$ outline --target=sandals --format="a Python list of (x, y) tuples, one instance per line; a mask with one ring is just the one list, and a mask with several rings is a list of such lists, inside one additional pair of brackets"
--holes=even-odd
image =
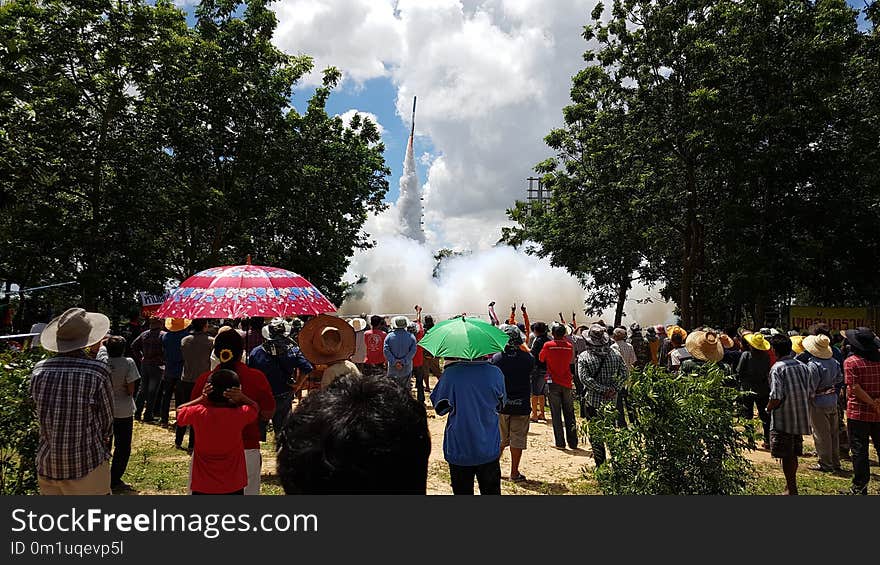
[(511, 482), (518, 483), (522, 482), (527, 481), (527, 480), (526, 476), (521, 473), (519, 475), (515, 477), (511, 477), (510, 480)]

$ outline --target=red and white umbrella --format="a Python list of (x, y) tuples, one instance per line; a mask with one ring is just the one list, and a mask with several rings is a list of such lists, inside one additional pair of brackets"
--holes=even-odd
[(184, 281), (163, 304), (156, 313), (157, 317), (195, 319), (200, 318), (226, 318), (279, 317), (335, 313), (336, 308), (323, 294), (303, 277), (293, 272), (279, 268), (251, 265), (217, 267), (202, 271)]

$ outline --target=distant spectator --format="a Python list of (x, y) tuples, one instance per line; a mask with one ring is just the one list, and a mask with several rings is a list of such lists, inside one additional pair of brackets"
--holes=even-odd
[(852, 484), (852, 493), (857, 494), (866, 494), (870, 476), (868, 453), (869, 439), (873, 442), (876, 451), (880, 454), (880, 342), (870, 329), (861, 327), (845, 331), (846, 339), (853, 354), (844, 361), (844, 370), (847, 387), (847, 408), (846, 412), (849, 431), (854, 473)]
[(573, 348), (570, 342), (566, 338), (566, 328), (561, 324), (553, 324), (552, 329), (553, 340), (544, 344), (538, 358), (547, 365), (547, 372), (548, 394), (550, 401), (551, 415), (556, 448), (564, 449), (566, 445), (566, 440), (570, 449), (576, 449), (578, 445), (577, 428), (573, 404), (573, 377), (570, 371), (570, 364)]
[(387, 372), (387, 365), (383, 350), (384, 344), (387, 334), (381, 329), (384, 324), (384, 320), (381, 316), (373, 315), (370, 319), (371, 329), (366, 331), (364, 335), (366, 350), (366, 360), (362, 372), (366, 376), (384, 376)]
[(527, 439), (529, 428), (531, 373), (536, 360), (530, 354), (520, 349), (525, 337), (517, 326), (507, 324), (500, 327), (508, 336), (509, 341), (504, 351), (493, 356), (491, 362), (503, 372), (506, 395), (505, 402), (500, 411), (499, 418), (501, 438), (501, 450), (510, 445), (511, 459), (510, 481), (521, 482), (527, 480), (525, 475), (521, 473), (519, 467), (523, 452), (527, 447)]
[(165, 331), (162, 337), (162, 342), (165, 362), (162, 382), (159, 397), (159, 414), (161, 424), (168, 425), (171, 400), (175, 395), (177, 384), (183, 373), (183, 360), (181, 346), (182, 340), (189, 335), (188, 329), (192, 320), (176, 318), (166, 318), (165, 323)]
[(133, 358), (124, 357), (126, 346), (125, 338), (118, 336), (111, 336), (107, 340), (105, 345), (108, 365), (110, 369), (111, 382), (113, 393), (113, 410), (114, 414), (113, 431), (113, 438), (114, 448), (111, 466), (111, 480), (110, 485), (112, 490), (129, 490), (132, 488), (122, 481), (130, 457), (133, 431), (133, 418), (135, 407), (133, 396), (136, 382), (141, 378)]
[[(181, 353), (183, 360), (183, 373), (177, 384), (175, 392), (175, 405), (180, 406), (189, 401), (192, 396), (194, 386), (196, 381), (201, 374), (210, 371), (211, 355), (213, 348), (213, 338), (206, 333), (207, 319), (195, 319), (190, 326), (191, 334), (183, 338), (181, 342)], [(178, 423), (175, 430), (175, 445), (178, 449), (182, 449), (182, 442), (187, 429), (189, 429), (188, 450), (192, 450), (194, 446), (194, 435), (191, 427), (183, 426)]]
[(405, 390), (409, 392), (412, 386), (413, 360), (418, 349), (415, 336), (408, 331), (409, 320), (404, 316), (395, 316), (392, 321), (393, 331), (386, 335), (383, 348), (384, 357), (387, 363), (387, 375), (396, 381)]
[(158, 406), (159, 394), (163, 379), (164, 354), (163, 341), (163, 320), (159, 318), (150, 318), (149, 329), (143, 332), (132, 342), (131, 349), (135, 360), (139, 365), (142, 378), (136, 399), (136, 406), (135, 419), (150, 422), (154, 421)]

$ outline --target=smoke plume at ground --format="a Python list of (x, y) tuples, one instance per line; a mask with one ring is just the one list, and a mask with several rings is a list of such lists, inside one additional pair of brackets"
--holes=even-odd
[[(432, 277), (435, 266), (434, 252), (424, 244), (402, 236), (381, 236), (375, 247), (355, 255), (346, 278), (351, 283), (365, 276), (366, 282), (357, 286), (356, 290), (340, 307), (340, 315), (377, 314), (401, 314), (412, 316), (414, 304), (422, 305), (423, 314), (433, 314), (437, 321), (463, 313), (487, 318), (487, 304), (496, 301), (495, 310), (501, 320), (507, 319), (512, 303), (517, 303), (517, 321), (522, 321), (519, 304), (526, 303), (531, 321), (557, 321), (559, 311), (569, 320), (573, 311), (577, 313), (577, 323), (596, 321), (600, 316), (587, 317), (583, 314), (584, 292), (578, 281), (563, 269), (550, 266), (548, 261), (505, 246), (501, 246), (444, 259), (438, 278)], [(657, 293), (642, 287), (635, 287), (625, 308), (627, 315), (625, 322), (637, 321), (642, 325), (672, 322), (672, 305), (661, 301), (640, 305), (636, 301)], [(613, 323), (614, 313), (612, 308), (600, 317), (607, 323)]]

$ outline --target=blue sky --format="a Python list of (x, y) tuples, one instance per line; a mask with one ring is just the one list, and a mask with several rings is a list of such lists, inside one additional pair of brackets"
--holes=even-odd
[[(397, 94), (396, 88), (389, 78), (375, 78), (358, 85), (348, 81), (337, 87), (328, 99), (327, 112), (331, 115), (342, 114), (350, 109), (354, 109), (374, 114), (384, 129), (383, 136), (386, 163), (392, 172), (389, 178), (389, 190), (385, 201), (396, 201), (399, 194), (399, 180), (402, 174), (403, 162), (410, 130), (408, 119), (406, 124), (396, 112), (395, 105)], [(419, 157), (425, 153), (433, 153), (434, 149), (428, 138), (417, 135), (414, 142), (414, 149), (420, 182), (424, 183), (427, 172), (427, 165), (419, 161)], [(292, 101), (297, 111), (304, 112), (309, 99), (316, 89), (310, 86), (296, 89)], [(418, 125), (418, 111), (415, 119)]]

